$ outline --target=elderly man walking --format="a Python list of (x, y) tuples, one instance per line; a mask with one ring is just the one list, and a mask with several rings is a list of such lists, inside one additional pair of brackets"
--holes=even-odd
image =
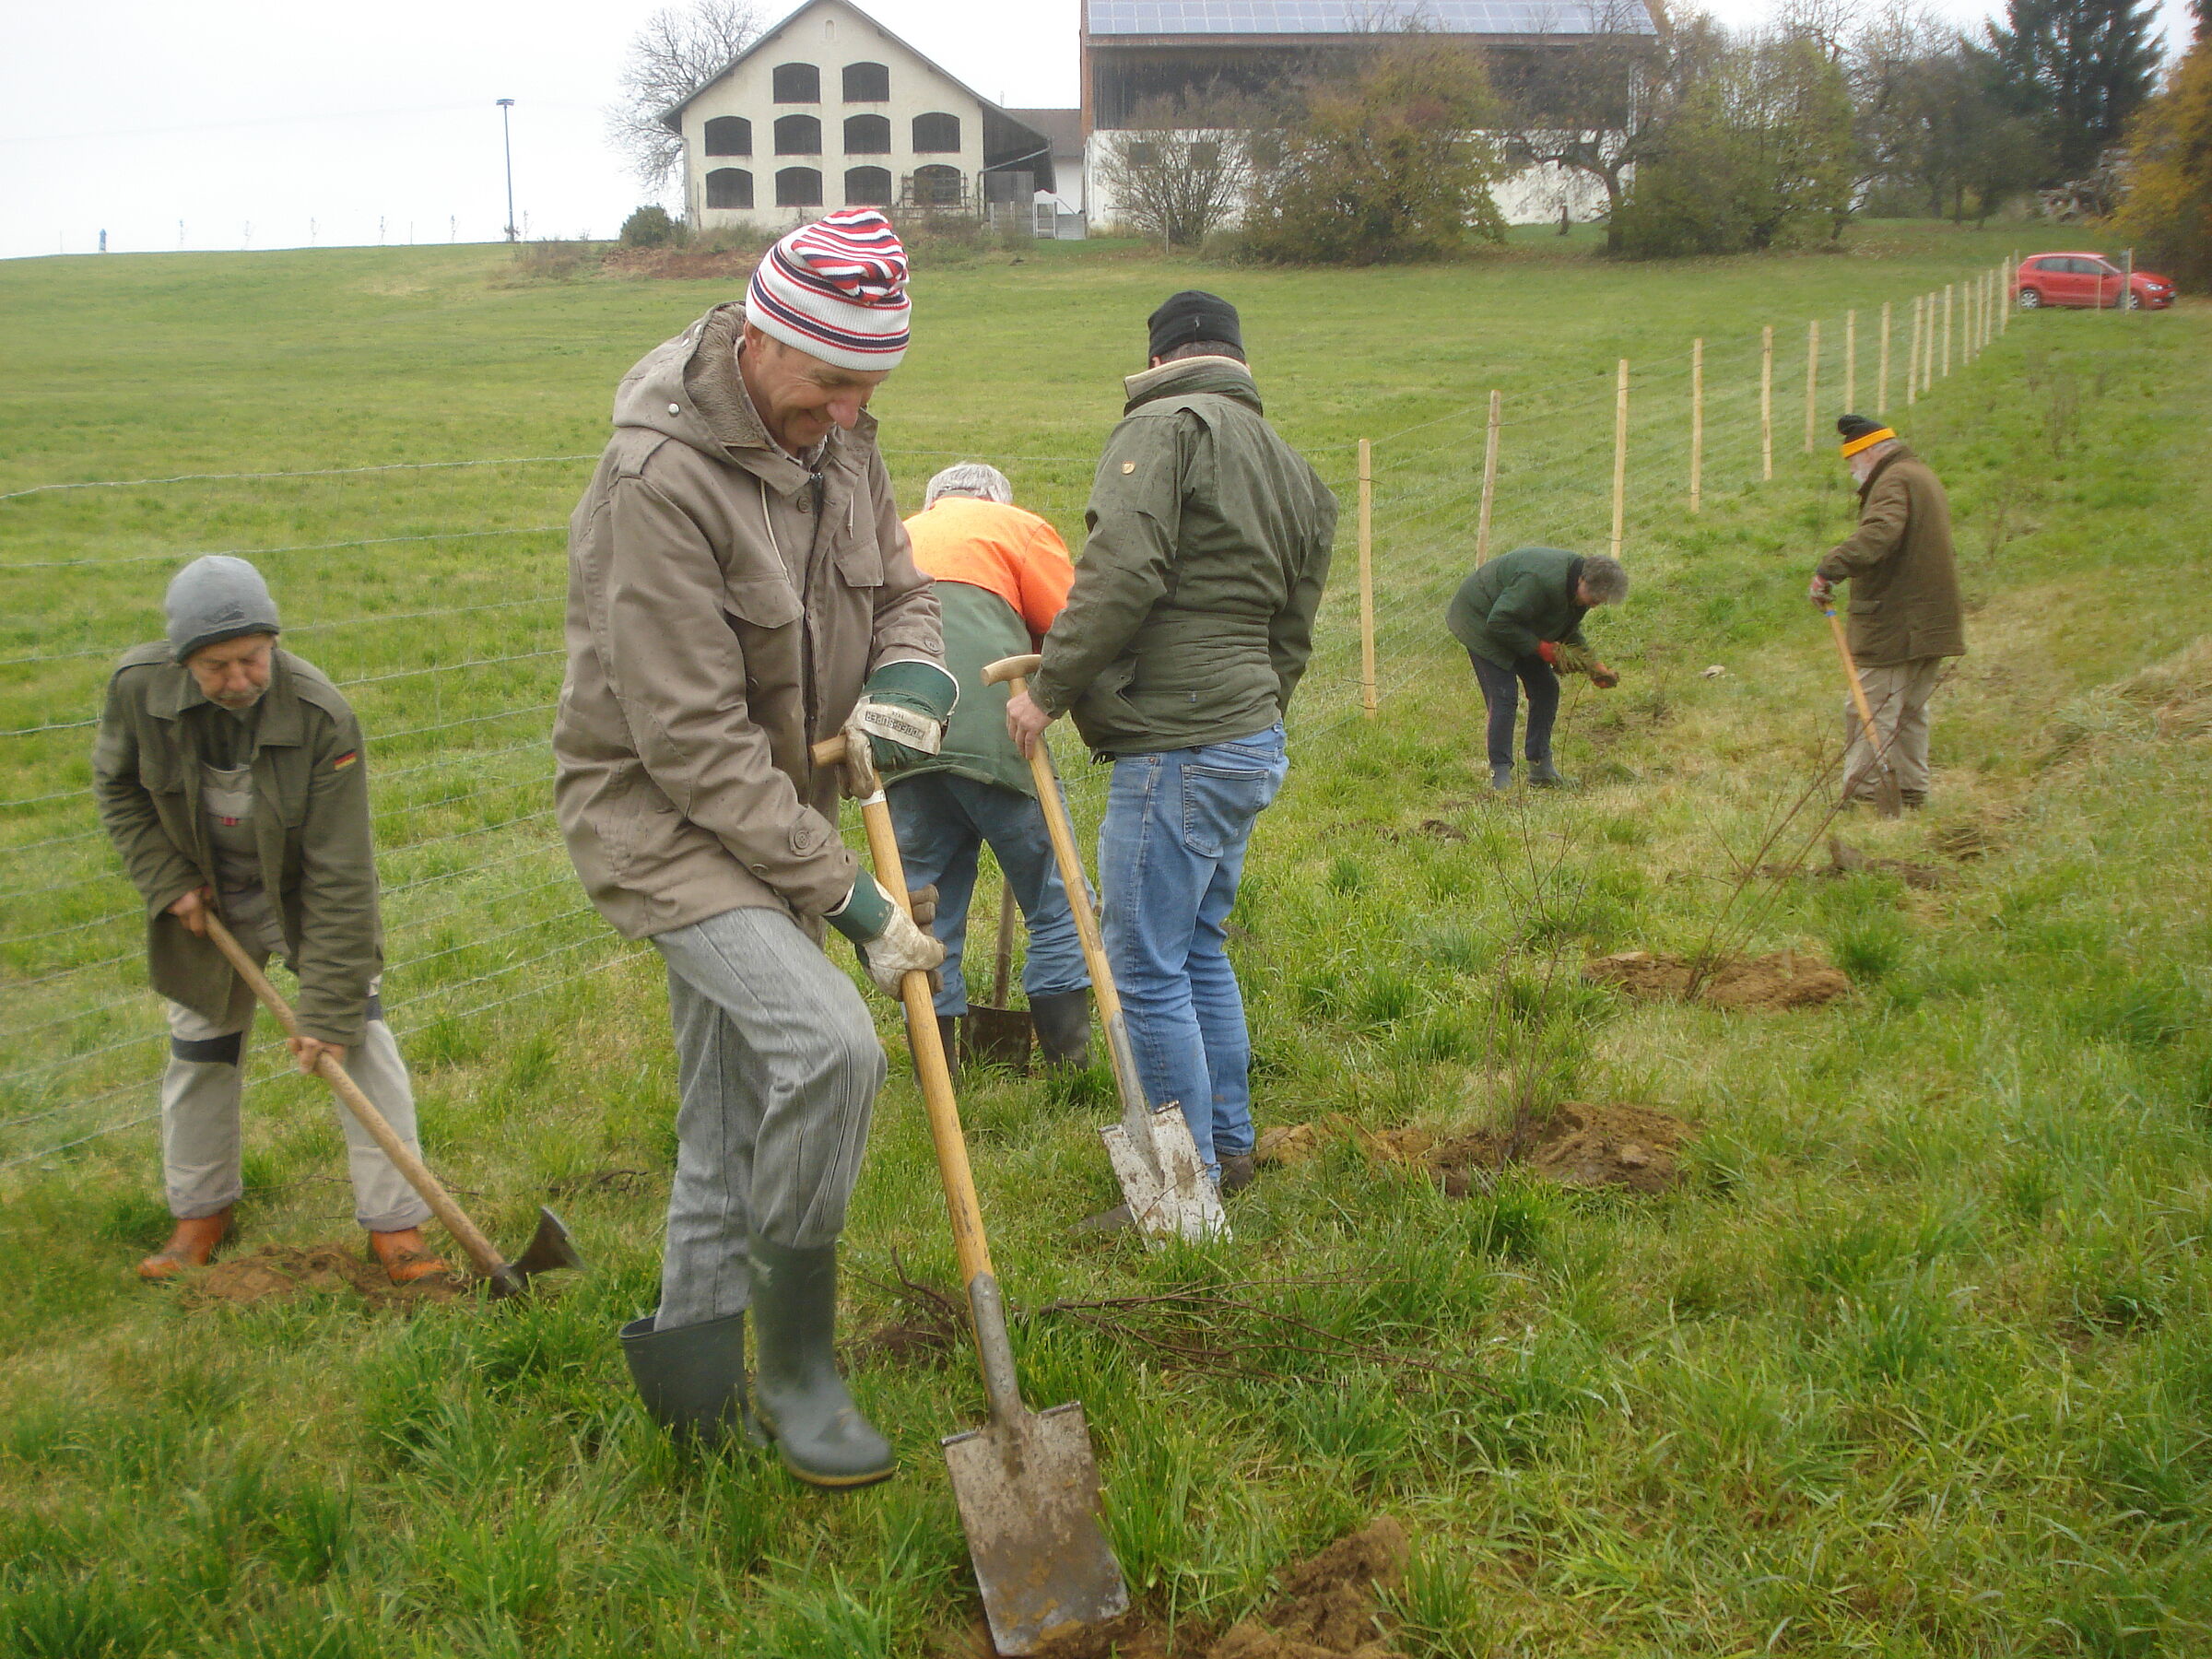
[[(826, 924), (855, 942), (876, 985), (895, 1001), (903, 972), (935, 968), (944, 953), (865, 871), (837, 835), (839, 773), (811, 765), (810, 745), (842, 729), (887, 768), (937, 749), (957, 691), (942, 662), (937, 603), (912, 559), (866, 405), (908, 347), (907, 260), (888, 221), (873, 210), (846, 210), (791, 232), (764, 255), (742, 304), (723, 304), (642, 358), (616, 392), (613, 436), (571, 522), (567, 673), (555, 725), (557, 809), (572, 861), (596, 907), (625, 937), (650, 939), (665, 961), (679, 1071), (678, 1142), (657, 1310), (622, 1329), (625, 1355), (648, 1413), (674, 1433), (718, 1441), (739, 1421), (758, 1421), (794, 1477), (820, 1487), (859, 1486), (892, 1473), (893, 1451), (852, 1400), (835, 1365), (836, 1251), (886, 1061), (860, 993), (821, 948)], [(752, 1406), (747, 1414), (744, 1335), (749, 1307), (756, 1331)]]
[(1121, 996), (1137, 1069), (1152, 1106), (1180, 1103), (1209, 1172), (1230, 1191), (1251, 1180), (1250, 1042), (1239, 982), (1225, 952), (1226, 929), (1253, 828), (1288, 771), (1282, 720), (1310, 656), (1312, 627), (1329, 564), (1338, 504), (1311, 466), (1270, 427), (1245, 357), (1238, 312), (1225, 299), (1197, 290), (1171, 296), (1149, 319), (1149, 369), (1126, 380), (1127, 405), (1099, 465), (1087, 513), (1088, 538), (1067, 604), (1043, 643), (1041, 667), (1007, 709), (1008, 731), (1026, 754), (1052, 719), (1069, 712), (1088, 746), (1114, 764), (1100, 842), (1104, 943)]
[(956, 1051), (951, 1036), (969, 1005), (960, 961), (980, 846), (989, 844), (1029, 926), (1022, 980), (1041, 1051), (1048, 1065), (1080, 1065), (1088, 1056), (1089, 977), (1030, 768), (1006, 735), (1005, 688), (983, 686), (981, 670), (992, 661), (1034, 650), (1059, 615), (1074, 575), (1060, 535), (1045, 520), (1013, 504), (1011, 482), (994, 466), (966, 463), (939, 472), (926, 486), (924, 511), (906, 521), (916, 566), (934, 581), (942, 615), (947, 665), (959, 682), (959, 700), (942, 749), (887, 780), (888, 800), (910, 883), (935, 887), (937, 900), (933, 930), (947, 952), (935, 1005), (948, 1055)]
[(1487, 709), (1487, 754), (1492, 789), (1503, 791), (1512, 785), (1514, 734), (1521, 691), (1525, 687), (1529, 712), (1524, 742), (1531, 785), (1558, 788), (1571, 782), (1559, 771), (1553, 758), (1553, 734), (1559, 700), (1559, 673), (1585, 673), (1600, 689), (1618, 686), (1619, 677), (1591, 653), (1581, 626), (1591, 609), (1625, 599), (1630, 581), (1620, 562), (1607, 556), (1581, 556), (1558, 548), (1528, 546), (1478, 565), (1458, 589), (1447, 610), (1446, 629), (1467, 650)]
[(1873, 712), (1878, 753), (1870, 747), (1855, 707), (1847, 697), (1844, 711), (1847, 738), (1842, 794), (1845, 803), (1875, 799), (1885, 764), (1895, 777), (1905, 806), (1924, 807), (1930, 790), (1928, 703), (1942, 673), (1943, 659), (1964, 654), (1963, 613), (1958, 584), (1947, 493), (1936, 474), (1885, 425), (1860, 415), (1845, 415), (1838, 420), (1841, 454), (1858, 486), (1860, 518), (1855, 533), (1831, 549), (1818, 564), (1808, 592), (1816, 606), (1831, 606), (1835, 582), (1850, 582), (1848, 643)]
[[(313, 665), (278, 647), (279, 613), (259, 572), (243, 559), (210, 555), (185, 566), (166, 590), (167, 640), (127, 652), (111, 678), (94, 754), (94, 787), (102, 823), (147, 906), (149, 979), (167, 1002), (171, 1051), (160, 1088), (166, 1194), (177, 1225), (166, 1246), (138, 1264), (140, 1277), (158, 1280), (206, 1263), (229, 1230), (242, 1189), (241, 1113), (244, 1039), (255, 1014), (255, 994), (207, 937), (206, 917), (215, 913), (260, 962), (280, 954), (299, 977), (296, 1010), (305, 1035), (287, 1041), (303, 1073), (330, 1052), (406, 1143), (416, 1144), (411, 1082), (378, 998), (383, 955), (362, 736), (347, 700)], [(418, 1230), (431, 1211), (349, 1112), (341, 1112), (358, 1219), (395, 1284), (441, 1270)]]

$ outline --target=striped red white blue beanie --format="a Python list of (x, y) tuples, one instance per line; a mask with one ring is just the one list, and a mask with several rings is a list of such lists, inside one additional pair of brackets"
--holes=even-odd
[(832, 365), (856, 371), (887, 371), (897, 367), (908, 347), (911, 306), (906, 291), (909, 262), (895, 231), (884, 215), (873, 208), (850, 208), (795, 229), (776, 241), (756, 268), (747, 293), (746, 319), (768, 335)]

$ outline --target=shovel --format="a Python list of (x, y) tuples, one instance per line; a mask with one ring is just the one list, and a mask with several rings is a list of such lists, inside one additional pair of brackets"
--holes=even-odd
[[(1848, 644), (1846, 631), (1831, 605), (1822, 605), (1823, 613), (1827, 618), (1849, 682), (1852, 699), (1862, 725), (1864, 737), (1880, 772), (1876, 797), (1877, 810), (1881, 818), (1894, 819), (1902, 814), (1901, 788), (1891, 767), (1860, 676)], [(1844, 788), (1848, 792), (1855, 782), (1847, 776)]]
[[(1041, 738), (1033, 747), (1029, 762), (1077, 930), (1105, 1036), (1123, 1114), (1121, 1122), (1100, 1131), (1132, 1219), (1147, 1243), (1157, 1247), (1171, 1237), (1194, 1241), (1230, 1234), (1218, 1193), (1207, 1175), (1180, 1103), (1149, 1108), (1137, 1074), (1124, 1020), (1065, 808), (1046, 745)], [(985, 685), (1006, 683), (1018, 693), (1042, 660), (1035, 653), (994, 661), (982, 671)]]
[[(909, 1033), (947, 1206), (989, 1407), (986, 1425), (942, 1441), (994, 1646), (1001, 1654), (1029, 1655), (1056, 1636), (1104, 1623), (1126, 1611), (1129, 1596), (1121, 1571), (1099, 1524), (1100, 1478), (1081, 1405), (1073, 1402), (1032, 1414), (1021, 1400), (1007, 1330), (1006, 1308), (990, 1257), (927, 972), (906, 973), (901, 990)], [(813, 747), (816, 766), (843, 764), (859, 804), (877, 878), (903, 909), (909, 904), (903, 866), (883, 788), (865, 747), (850, 751), (842, 735)]]
[[(504, 1259), (331, 1054), (320, 1054), (316, 1070), (466, 1253), (477, 1274), (488, 1281), (494, 1300), (524, 1293), (535, 1274), (565, 1269), (582, 1271), (587, 1267), (565, 1228), (550, 1209), (541, 1206), (536, 1230), (523, 1254), (511, 1262)], [(304, 1036), (293, 1010), (219, 919), (208, 912), (205, 916), (208, 936), (278, 1021), (289, 1037)]]
[(1006, 1006), (1014, 938), (1015, 905), (1011, 890), (1002, 877), (999, 891), (992, 1006), (971, 1002), (961, 1026), (968, 1062), (995, 1064), (1023, 1074), (1029, 1069), (1034, 1026), (1030, 1013)]

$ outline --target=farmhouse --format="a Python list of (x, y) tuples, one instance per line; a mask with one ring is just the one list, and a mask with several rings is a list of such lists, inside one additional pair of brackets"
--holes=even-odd
[(1028, 215), (1035, 192), (1054, 190), (1054, 137), (984, 99), (846, 0), (810, 0), (763, 35), (698, 91), (664, 112), (661, 120), (684, 140), (685, 217), (695, 228), (778, 229), (840, 206), (934, 207), (981, 213), (989, 203), (1007, 203)]

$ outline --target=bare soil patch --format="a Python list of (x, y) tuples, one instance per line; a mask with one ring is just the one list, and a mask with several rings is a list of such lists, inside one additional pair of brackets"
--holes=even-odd
[(694, 251), (672, 248), (639, 248), (612, 250), (604, 256), (601, 267), (610, 275), (645, 279), (748, 279), (760, 260), (760, 251)]
[(1345, 1121), (1280, 1126), (1263, 1133), (1254, 1155), (1264, 1163), (1296, 1164), (1316, 1154), (1327, 1134), (1348, 1134), (1381, 1159), (1426, 1167), (1452, 1197), (1488, 1187), (1490, 1177), (1511, 1165), (1570, 1186), (1587, 1188), (1615, 1187), (1646, 1194), (1668, 1191), (1680, 1182), (1679, 1151), (1700, 1133), (1695, 1125), (1660, 1110), (1630, 1104), (1595, 1104), (1570, 1101), (1545, 1112), (1522, 1112), (1505, 1127), (1439, 1135), (1424, 1129), (1367, 1130)]
[(225, 1260), (193, 1277), (184, 1288), (185, 1298), (194, 1305), (252, 1305), (312, 1294), (356, 1295), (374, 1306), (404, 1310), (427, 1304), (451, 1302), (465, 1293), (465, 1284), (451, 1272), (433, 1274), (402, 1286), (392, 1283), (382, 1266), (366, 1259), (358, 1250), (335, 1244), (293, 1246), (271, 1244), (248, 1254)]
[[(1383, 1624), (1381, 1596), (1403, 1583), (1410, 1545), (1405, 1527), (1393, 1517), (1382, 1516), (1359, 1532), (1341, 1538), (1283, 1575), (1283, 1594), (1260, 1615), (1241, 1620), (1219, 1636), (1188, 1630), (1173, 1644), (1153, 1622), (1134, 1612), (1108, 1627), (1074, 1633), (1039, 1648), (1042, 1659), (1169, 1659), (1179, 1653), (1196, 1659), (1389, 1659), (1394, 1653)], [(986, 1639), (976, 1652), (986, 1655), (992, 1651)]]
[(1907, 887), (1925, 890), (1940, 888), (1953, 880), (1956, 873), (1944, 867), (1865, 854), (1831, 835), (1828, 840), (1829, 864), (1816, 868), (1805, 864), (1771, 864), (1759, 866), (1759, 875), (1769, 879), (1783, 880), (1802, 877), (1818, 879), (1830, 879), (1864, 873), (1885, 873), (1896, 875)]
[(1699, 974), (1688, 957), (1636, 950), (1616, 953), (1586, 962), (1582, 971), (1585, 979), (1617, 987), (1629, 995), (1650, 1000), (1697, 1000), (1717, 1006), (1753, 1011), (1788, 1010), (1821, 1006), (1848, 996), (1851, 982), (1838, 970), (1815, 959), (1786, 951), (1748, 959), (1725, 959)]

